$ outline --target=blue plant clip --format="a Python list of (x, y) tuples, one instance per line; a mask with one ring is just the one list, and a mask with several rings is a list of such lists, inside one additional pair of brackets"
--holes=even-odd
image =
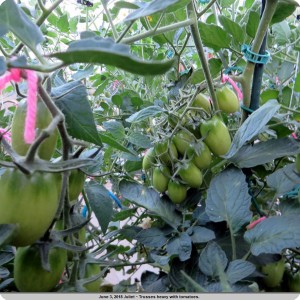
[(122, 209), (122, 205), (119, 199), (110, 191), (108, 191), (108, 195), (114, 200), (118, 207)]
[(202, 4), (206, 4), (209, 3), (209, 0), (198, 0), (198, 3)]
[(248, 61), (259, 64), (266, 64), (270, 58), (270, 54), (267, 50), (265, 53), (266, 54), (259, 54), (251, 51), (249, 45), (243, 44), (241, 50), (244, 54), (244, 56)]
[(232, 66), (230, 67), (229, 67), (224, 70), (224, 74), (227, 75), (232, 72), (236, 71), (240, 73), (243, 73), (243, 68), (238, 66)]

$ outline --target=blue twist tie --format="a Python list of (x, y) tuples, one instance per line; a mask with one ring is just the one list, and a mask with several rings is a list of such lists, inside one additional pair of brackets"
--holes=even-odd
[(86, 205), (82, 208), (81, 214), (86, 220), (88, 212), (87, 210), (87, 206)]
[(173, 50), (168, 50), (167, 54), (167, 58), (171, 59), (174, 55), (174, 54)]
[(265, 53), (266, 54), (259, 54), (251, 51), (249, 45), (243, 44), (241, 50), (244, 54), (244, 56), (248, 61), (259, 64), (266, 64), (270, 58), (270, 54), (267, 50)]
[(118, 207), (122, 209), (122, 205), (119, 199), (110, 191), (108, 191), (108, 195), (114, 200)]

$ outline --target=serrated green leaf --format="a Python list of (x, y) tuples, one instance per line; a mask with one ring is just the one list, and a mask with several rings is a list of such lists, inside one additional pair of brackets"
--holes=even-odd
[(251, 220), (252, 214), (250, 210), (251, 201), (251, 197), (249, 194), (245, 176), (241, 170), (232, 168), (225, 170), (212, 179), (207, 193), (206, 206), (205, 210), (211, 221), (216, 222), (226, 221), (231, 231), (235, 233), (239, 231), (243, 225)]
[(127, 136), (129, 142), (141, 148), (147, 149), (151, 147), (151, 142), (150, 138), (146, 135), (143, 134), (139, 132), (133, 132), (131, 133), (130, 133), (128, 137)]
[(272, 31), (275, 37), (275, 40), (278, 45), (283, 45), (290, 41), (291, 31), (288, 22), (284, 20), (285, 21), (283, 21), (272, 26)]
[(92, 211), (94, 212), (104, 234), (105, 234), (108, 227), (109, 222), (112, 220), (113, 214), (113, 203), (106, 188), (95, 181), (89, 181), (85, 186), (85, 191), (91, 207)]
[[(279, 169), (267, 177), (267, 182), (268, 186), (272, 188), (276, 191), (276, 196), (280, 196), (292, 190), (295, 186), (300, 184), (300, 178), (299, 174), (294, 170), (296, 170), (296, 166), (293, 162), (293, 164), (286, 165), (286, 166), (280, 169)], [(298, 152), (299, 154), (299, 149)]]
[(158, 106), (149, 106), (135, 113), (125, 120), (130, 123), (137, 123), (142, 121), (150, 117), (153, 117), (161, 113), (166, 111), (166, 110)]
[(44, 38), (38, 26), (36, 26), (24, 12), (23, 10), (18, 7), (14, 0), (5, 0), (0, 7), (0, 36), (4, 35), (10, 31), (18, 37), (25, 45), (29, 46), (29, 48), (34, 49), (40, 43), (44, 40)]
[(69, 31), (69, 23), (67, 14), (64, 14), (64, 15), (60, 17), (57, 23), (57, 27), (61, 32), (68, 33)]
[(237, 152), (245, 143), (249, 141), (262, 131), (265, 126), (275, 114), (279, 110), (280, 106), (276, 100), (270, 100), (265, 104), (251, 114), (237, 131), (234, 137), (229, 152), (224, 156), (228, 159), (234, 156)]
[[(199, 226), (194, 226), (191, 231), (192, 232), (191, 235), (190, 235), (193, 242), (194, 243), (205, 243), (211, 240), (215, 239), (215, 232), (207, 228)], [(188, 233), (190, 233), (189, 230)]]
[(168, 243), (166, 247), (167, 252), (169, 256), (175, 255), (179, 257), (180, 261), (185, 261), (189, 259), (191, 255), (192, 249), (192, 241), (189, 235), (185, 232), (183, 232), (178, 236), (171, 238)]
[(247, 145), (243, 147), (232, 157), (228, 159), (237, 166), (241, 168), (249, 168), (271, 162), (275, 159), (282, 157), (299, 153), (300, 149), (300, 145), (298, 142), (291, 138), (286, 137), (286, 138), (267, 140), (269, 141), (257, 143), (253, 145)]
[(167, 243), (168, 239), (165, 235), (163, 231), (157, 228), (148, 228), (150, 229), (145, 229), (140, 231), (137, 235), (136, 237), (137, 241), (143, 244), (147, 247), (150, 247), (159, 248), (163, 246)]
[(252, 38), (254, 38), (256, 34), (257, 30), (260, 20), (260, 16), (257, 12), (253, 11), (250, 11), (248, 21), (246, 25), (246, 33)]
[(299, 5), (300, 4), (296, 1), (292, 0), (279, 0), (274, 14), (271, 21), (271, 25), (277, 23), (278, 23), (284, 20), (288, 17), (293, 14), (293, 13)]
[(74, 81), (53, 89), (51, 93), (55, 96), (57, 105), (65, 115), (67, 126), (68, 131), (71, 136), (78, 139), (93, 143), (100, 146), (102, 145), (101, 141), (100, 141), (94, 120), (93, 114), (89, 103), (87, 97), (86, 87), (79, 82), (78, 81)]
[(237, 41), (242, 44), (244, 40), (244, 32), (242, 28), (236, 23), (230, 19), (224, 16), (220, 15), (219, 18), (219, 20), (222, 25), (227, 32)]
[(244, 236), (245, 240), (250, 244), (251, 248), (251, 253), (257, 256), (263, 253), (277, 254), (281, 253), (283, 249), (290, 248), (299, 247), (300, 243), (300, 221), (299, 216), (293, 215), (287, 216), (278, 216), (270, 217), (264, 220), (258, 224), (252, 229), (247, 231)]
[(147, 3), (146, 3), (140, 8), (131, 13), (125, 18), (125, 22), (129, 21), (133, 21), (140, 18), (152, 15), (156, 13), (164, 11), (167, 13), (175, 11), (178, 9), (181, 9), (187, 5), (191, 0), (163, 0), (165, 1), (158, 0), (154, 0), (154, 1)]
[(217, 51), (223, 48), (229, 48), (230, 46), (231, 40), (227, 32), (220, 27), (216, 25), (203, 23), (204, 22), (199, 22), (198, 24), (202, 41), (204, 45)]
[(219, 276), (222, 271), (224, 272), (228, 262), (228, 260), (225, 253), (217, 243), (213, 242), (209, 242), (201, 253), (199, 259), (198, 264), (200, 269), (205, 275), (213, 277)]
[(135, 182), (125, 181), (127, 180), (122, 180), (119, 185), (119, 189), (123, 197), (136, 204), (140, 206), (144, 207), (150, 211), (155, 213), (159, 216), (172, 227), (175, 228), (181, 223), (181, 218), (179, 214), (175, 210), (175, 205), (164, 199), (160, 199), (159, 193), (153, 189), (142, 185)]
[(103, 122), (103, 126), (112, 136), (118, 140), (123, 140), (125, 137), (125, 129), (121, 122), (115, 121), (112, 120), (112, 121)]
[(91, 37), (93, 38), (87, 38), (70, 43), (69, 48), (64, 52), (58, 52), (50, 54), (50, 57), (55, 57), (63, 61), (66, 66), (75, 63), (85, 63), (104, 64), (117, 67), (129, 72), (142, 75), (153, 75), (162, 74), (169, 70), (173, 65), (174, 61), (172, 60), (158, 61), (148, 61), (142, 60), (130, 53), (130, 46), (115, 43), (113, 39), (107, 38)]
[(256, 270), (256, 266), (254, 265), (250, 262), (239, 259), (240, 260), (235, 260), (230, 262), (226, 271), (226, 275), (229, 283), (233, 284), (249, 276)]
[(103, 143), (108, 145), (114, 148), (123, 152), (126, 152), (131, 154), (136, 155), (136, 153), (129, 149), (125, 147), (110, 136), (103, 133), (99, 133), (99, 136), (101, 140)]

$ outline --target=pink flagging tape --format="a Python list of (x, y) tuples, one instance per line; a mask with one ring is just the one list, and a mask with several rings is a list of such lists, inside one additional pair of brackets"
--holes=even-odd
[(37, 115), (37, 91), (38, 77), (36, 73), (34, 71), (30, 70), (26, 70), (28, 86), (27, 99), (27, 110), (25, 122), (24, 137), (24, 139), (27, 144), (32, 144), (35, 139), (36, 113)]
[(243, 94), (235, 82), (227, 75), (223, 74), (222, 79), (222, 83), (229, 82), (237, 93), (239, 100), (242, 100), (243, 98)]

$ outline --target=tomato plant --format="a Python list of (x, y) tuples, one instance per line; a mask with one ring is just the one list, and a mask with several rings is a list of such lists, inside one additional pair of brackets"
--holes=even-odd
[[(131, 1), (51, 1), (3, 0), (0, 5), (0, 157), (0, 290), (9, 292), (40, 289), (62, 292), (104, 291), (127, 292), (264, 292), (295, 289), (287, 280), (287, 274), (298, 274), (300, 241), (299, 108), (300, 78), (299, 67), (299, 4), (296, 0), (234, 1), (159, 0)], [(35, 281), (34, 272), (45, 274), (53, 251), (67, 252), (67, 261), (62, 260), (46, 286), (43, 275)], [(121, 274), (121, 281), (111, 283), (111, 274)], [(37, 255), (25, 261), (21, 258), (32, 251)], [(21, 270), (25, 268), (30, 274), (24, 280)], [(290, 268), (282, 278), (283, 263)], [(42, 258), (37, 258), (41, 249)]]

